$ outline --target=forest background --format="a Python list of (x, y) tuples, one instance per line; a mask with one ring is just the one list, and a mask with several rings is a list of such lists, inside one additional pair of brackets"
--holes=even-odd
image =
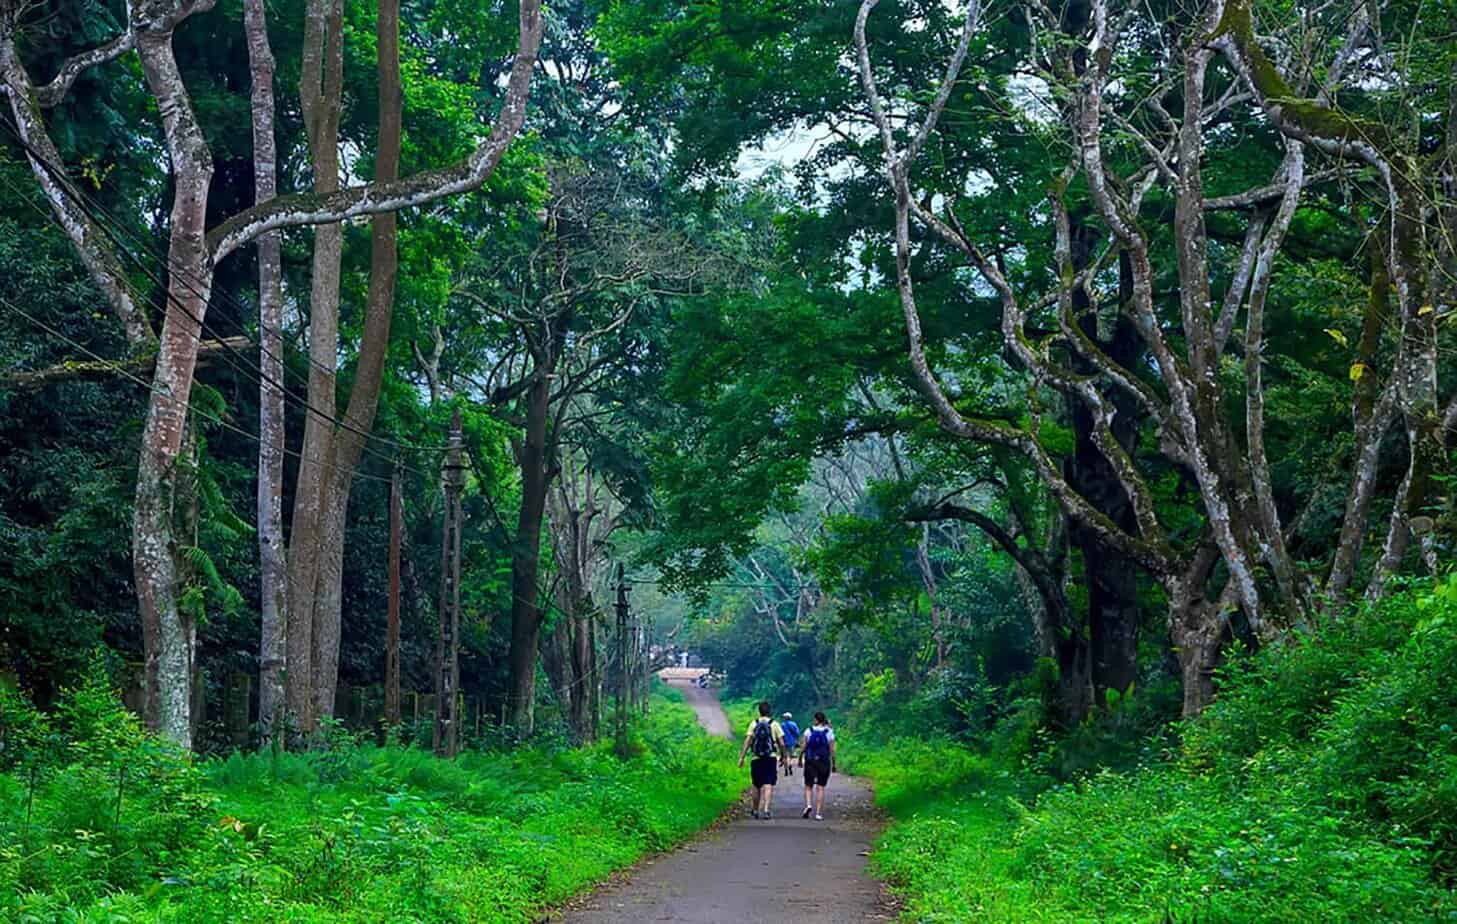
[[(482, 808), (567, 785), (602, 788), (614, 759), (643, 765), (581, 830), (628, 832), (620, 855), (557, 881), (548, 864), (506, 906), (525, 914), (705, 822), (733, 796), (712, 746), (673, 758), (644, 743), (686, 733), (686, 716), (664, 700), (643, 720), (645, 671), (689, 650), (726, 673), (729, 694), (846, 711), (865, 743), (851, 752), (897, 819), (879, 860), (920, 918), (1032, 920), (1031, 887), (1071, 918), (1383, 919), (1450, 914), (1457, 863), (1457, 704), (1442, 680), (1454, 668), (1452, 315), (1457, 266), (1457, 13), (1448, 2), (1144, 5), (712, 0), (433, 1), (0, 2), (0, 682), (6, 878), (27, 915), (129, 902), (142, 915), (197, 902), (152, 885), (243, 882), (275, 900), (363, 917), (428, 894), (441, 920), (490, 901), (383, 878), (350, 890), (421, 837), (480, 875), (502, 861), (439, 832), (484, 824), (481, 843), (534, 837)], [(681, 824), (627, 810), (666, 760), (716, 780)], [(294, 856), (262, 835), (264, 781), (297, 783), (339, 830), (279, 819)], [(948, 849), (948, 825), (1008, 844), (1005, 854)], [(334, 848), (349, 830), (359, 866)], [(561, 775), (524, 783), (544, 760)]]

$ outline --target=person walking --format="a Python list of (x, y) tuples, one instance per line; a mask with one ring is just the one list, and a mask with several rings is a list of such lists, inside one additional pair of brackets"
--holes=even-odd
[(758, 705), (758, 717), (751, 722), (746, 732), (738, 766), (743, 767), (746, 756), (752, 751), (751, 778), (754, 791), (751, 813), (755, 819), (768, 819), (772, 817), (771, 811), (773, 789), (777, 781), (777, 772), (780, 756), (784, 751), (783, 731), (780, 725), (771, 718), (771, 704), (767, 701), (760, 701)]
[(785, 711), (782, 716), (781, 727), (783, 734), (783, 756), (782, 763), (786, 776), (792, 776), (794, 767), (793, 759), (795, 750), (800, 736), (800, 729), (794, 721), (791, 712)]
[(803, 770), (805, 806), (801, 817), (807, 819), (813, 815), (814, 820), (823, 820), (823, 807), (825, 790), (836, 763), (836, 746), (834, 732), (824, 712), (814, 712), (814, 723), (804, 736), (800, 759)]

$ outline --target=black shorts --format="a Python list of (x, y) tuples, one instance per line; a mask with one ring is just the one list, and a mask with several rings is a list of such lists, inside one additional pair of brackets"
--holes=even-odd
[(815, 759), (806, 759), (804, 766), (804, 783), (806, 787), (817, 785), (822, 786), (827, 785), (831, 772), (831, 765), (829, 760)]
[(774, 757), (753, 758), (750, 765), (752, 785), (756, 787), (768, 785), (775, 785), (777, 781), (778, 758)]

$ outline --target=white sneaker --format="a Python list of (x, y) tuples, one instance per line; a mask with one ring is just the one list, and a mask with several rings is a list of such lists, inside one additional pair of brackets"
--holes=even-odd
[(814, 813), (814, 818), (816, 821), (820, 821), (824, 820), (822, 815), (818, 813)]

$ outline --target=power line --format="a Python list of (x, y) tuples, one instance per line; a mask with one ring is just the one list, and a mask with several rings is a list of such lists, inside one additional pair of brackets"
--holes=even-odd
[[(168, 287), (166, 282), (120, 239), (123, 234), (132, 240), (155, 261), (166, 265), (169, 273), (177, 278), (193, 295), (203, 296), (202, 283), (188, 271), (172, 266), (169, 258), (158, 253), (151, 243), (139, 238), (102, 205), (74, 184), (64, 170), (49, 161), (23, 138), (8, 123), (4, 123), (12, 136), (26, 151), (28, 155), (58, 183), (121, 253), (156, 286), (165, 292)], [(235, 357), (246, 366), (230, 361), (229, 365), (246, 380), (260, 386), (265, 382), (275, 388), (288, 400), (339, 428), (352, 432), (364, 439), (366, 451), (370, 440), (401, 450), (412, 452), (443, 452), (448, 447), (411, 445), (359, 429), (347, 421), (309, 403), (308, 398), (290, 390), (286, 384), (264, 374), (260, 365), (246, 358), (222, 338), (217, 337), (224, 353)], [(183, 332), (200, 344), (204, 334), (211, 332), (216, 338), (216, 329), (210, 329), (204, 318), (196, 316), (173, 298), (168, 302), (199, 327), (197, 333)], [(242, 314), (250, 313), (253, 309), (225, 289), (207, 285), (208, 292)], [(51, 216), (27, 197), (7, 177), (6, 184), (50, 222)], [(244, 331), (243, 336), (264, 355), (281, 362), (278, 356), (265, 348)], [(134, 298), (142, 295), (128, 278), (118, 280)], [(308, 356), (311, 366), (333, 375), (338, 371), (320, 365)], [(376, 457), (392, 462), (393, 458), (376, 452)]]
[[(62, 168), (47, 159), (6, 122), (6, 128), (31, 159), (54, 180), (130, 263), (165, 293), (169, 287), (166, 281), (123, 240), (124, 236), (151, 259), (167, 266), (168, 273), (197, 297), (216, 297), (245, 316), (253, 309), (227, 290), (207, 285), (189, 271), (172, 265), (169, 257), (159, 254), (152, 243), (140, 238), (103, 205), (76, 186)], [(261, 387), (265, 382), (278, 390), (284, 398), (340, 428), (351, 431), (365, 440), (361, 448), (370, 452), (370, 440), (410, 452), (445, 452), (449, 447), (406, 444), (359, 429), (347, 421), (313, 406), (307, 399), (265, 373), (260, 363), (247, 359), (198, 316), (169, 296), (169, 304), (198, 326), (196, 332), (183, 332), (200, 344), (210, 331), (226, 354), (236, 358), (227, 362), (244, 380)], [(167, 396), (164, 392), (113, 361), (106, 359), (5, 299), (3, 303), (12, 311), (125, 378), (145, 388), (149, 393)], [(195, 413), (257, 444), (262, 438), (194, 406)], [(508, 547), (514, 540), (488, 491), (480, 492)], [(538, 578), (534, 582), (537, 593), (536, 609), (564, 613)], [(368, 474), (357, 467), (349, 468), (322, 461), (313, 462), (323, 467), (382, 483), (391, 483), (391, 479)], [(6, 183), (16, 195), (36, 209), (49, 224), (51, 216), (28, 197), (7, 176)], [(400, 468), (428, 481), (433, 476), (375, 451), (374, 456), (398, 464)], [(115, 280), (140, 302), (147, 301), (131, 280), (123, 276)], [(281, 363), (281, 359), (243, 330), (243, 336), (265, 356)], [(338, 370), (321, 366), (308, 355), (310, 367), (336, 375)], [(569, 685), (573, 687), (597, 675), (595, 670)], [(284, 454), (305, 461), (302, 453), (284, 448)], [(526, 602), (513, 596), (515, 602)]]
[[(25, 311), (7, 298), (0, 296), (0, 301), (6, 308), (95, 361), (103, 365), (115, 374), (136, 384), (151, 393), (168, 397), (163, 391), (135, 374), (123, 365), (100, 355), (49, 324)], [(190, 411), (254, 443), (259, 442), (260, 437), (243, 429), (219, 416), (192, 405)], [(390, 479), (376, 476), (356, 468), (349, 471), (357, 477), (390, 484)], [(284, 448), (285, 454), (301, 459), (301, 453)], [(342, 466), (332, 463), (318, 463), (336, 470), (342, 470)]]
[[(708, 582), (694, 586), (721, 588), (775, 589), (779, 589), (778, 585), (771, 583)], [(649, 585), (661, 585), (665, 581), (654, 578), (626, 578), (626, 583)]]
[[(162, 391), (119, 363), (102, 356), (59, 330), (16, 305), (6, 297), (0, 295), (0, 304), (84, 355), (103, 365), (117, 375), (138, 385), (152, 394), (166, 395)], [(191, 405), (190, 411), (254, 443), (260, 442), (259, 437), (218, 416)], [(572, 616), (554, 602), (551, 595), (538, 579), (534, 581), (537, 592), (536, 608), (540, 611), (555, 611), (561, 615)], [(514, 540), (488, 491), (482, 490), (479, 495), (484, 498), (494, 521), (508, 547)], [(591, 671), (563, 686), (552, 685), (553, 690), (568, 691), (601, 675), (603, 671), (601, 665), (595, 665)], [(356, 477), (392, 485), (392, 479), (373, 475), (356, 468), (348, 470)], [(285, 455), (301, 459), (302, 453), (284, 448)], [(423, 472), (409, 468), (401, 463), (401, 468), (428, 478)], [(338, 471), (343, 467), (328, 463), (319, 463)], [(513, 601), (526, 602), (512, 593)], [(471, 469), (480, 477), (471, 458)], [(515, 701), (515, 694), (508, 694), (508, 701)]]

